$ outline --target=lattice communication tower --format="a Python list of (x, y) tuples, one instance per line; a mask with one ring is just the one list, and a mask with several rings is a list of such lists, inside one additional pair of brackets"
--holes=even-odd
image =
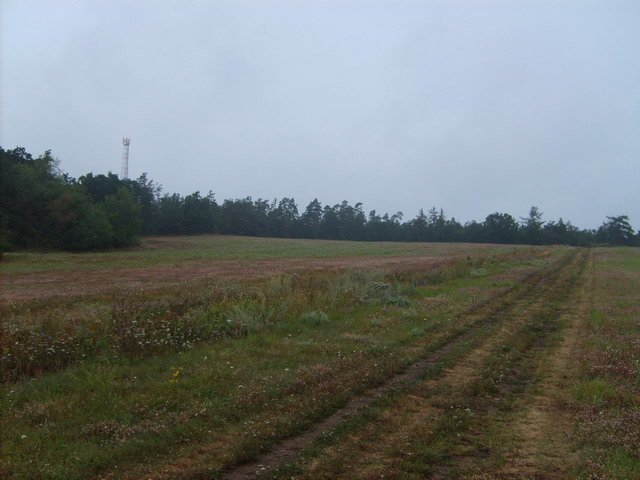
[(128, 179), (128, 174), (129, 152), (130, 138), (123, 138), (122, 141), (123, 148), (122, 153), (122, 160), (121, 175), (122, 179)]

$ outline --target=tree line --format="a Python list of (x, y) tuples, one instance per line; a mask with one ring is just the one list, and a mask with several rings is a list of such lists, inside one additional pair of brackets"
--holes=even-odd
[(585, 246), (595, 244), (640, 245), (640, 232), (634, 232), (626, 215), (608, 217), (597, 230), (580, 229), (561, 218), (556, 221), (543, 221), (541, 210), (533, 206), (526, 217), (518, 219), (507, 213), (491, 213), (481, 222), (474, 221), (463, 223), (446, 216), (442, 209), (432, 208), (426, 212), (421, 209), (416, 217), (404, 221), (402, 212), (379, 214), (375, 210), (365, 213), (362, 203), (351, 204), (347, 201), (334, 205), (323, 205), (316, 198), (301, 212), (293, 198), (269, 201), (249, 197), (223, 200), (220, 204), (211, 192), (205, 195), (197, 192), (184, 196), (177, 194), (162, 194), (162, 188), (143, 174), (137, 179), (121, 179), (113, 173), (95, 175), (91, 172), (76, 179), (60, 171), (58, 162), (49, 151), (36, 158), (20, 147), (10, 150), (0, 149), (0, 251), (29, 248), (81, 251), (130, 246), (136, 244), (140, 235), (198, 234), (212, 233), (273, 237), (383, 241), (460, 242), (522, 244), (561, 244)]

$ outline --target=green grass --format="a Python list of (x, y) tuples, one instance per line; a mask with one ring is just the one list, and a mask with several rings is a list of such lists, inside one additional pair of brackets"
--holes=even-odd
[[(78, 330), (88, 339), (79, 356), (55, 365), (55, 372), (29, 370), (30, 377), (0, 386), (0, 409), (2, 417), (0, 472), (11, 478), (86, 478), (109, 472), (154, 470), (177, 459), (188, 459), (196, 471), (218, 470), (250, 457), (278, 440), (327, 415), (360, 391), (378, 383), (421, 356), (445, 335), (457, 329), (456, 314), (510, 286), (513, 280), (534, 268), (542, 252), (529, 251), (500, 257), (474, 255), (475, 261), (461, 260), (440, 270), (387, 276), (379, 272), (314, 272), (299, 276), (279, 276), (256, 283), (222, 286), (216, 291), (180, 289), (165, 297), (156, 294), (130, 292), (122, 297), (127, 307), (120, 311), (118, 304), (78, 300), (71, 319), (65, 306), (58, 303), (13, 308), (2, 321), (38, 333), (46, 326), (49, 338), (71, 338)], [(416, 245), (317, 242), (193, 237), (173, 240), (172, 249), (155, 255), (185, 259), (201, 248), (220, 259), (225, 255), (292, 255), (292, 245), (298, 242), (297, 255), (333, 255), (378, 254), (416, 251)], [(122, 347), (112, 328), (115, 319), (138, 340), (158, 329), (187, 325), (231, 328), (186, 343), (146, 349), (133, 344)], [(53, 261), (45, 255), (29, 254), (8, 260), (23, 269), (44, 270), (76, 262), (99, 266), (110, 254), (130, 262), (157, 262), (159, 258), (145, 259), (143, 250), (131, 252), (98, 254), (85, 257), (59, 253)], [(450, 246), (434, 246), (423, 253), (436, 256), (439, 248), (450, 250)], [(177, 248), (178, 241), (186, 242), (186, 253)], [(250, 245), (258, 245), (264, 249), (254, 253)]]
[[(636, 265), (640, 249), (597, 249), (557, 288), (541, 293), (538, 312), (522, 313), (530, 317), (523, 328), (495, 347), (491, 356), (486, 360), (477, 381), (466, 387), (452, 386), (450, 391), (442, 390), (442, 384), (429, 380), (423, 390), (417, 387), (391, 393), (308, 449), (300, 460), (280, 469), (277, 478), (366, 478), (373, 477), (424, 478), (430, 475), (445, 478), (589, 478), (640, 479), (640, 326), (638, 322), (640, 278)], [(559, 371), (548, 371), (547, 359), (558, 361)], [(420, 335), (419, 326), (413, 335)]]
[(636, 455), (631, 454), (629, 451), (623, 448), (614, 449), (608, 453), (602, 462), (602, 467), (604, 471), (608, 472), (611, 477), (620, 480), (637, 480), (640, 476), (640, 458)]
[(581, 383), (574, 388), (574, 397), (578, 402), (587, 403), (594, 405), (600, 405), (605, 403), (609, 399), (615, 397), (616, 391), (615, 386), (605, 379), (599, 378), (595, 378)]
[[(467, 385), (440, 383), (433, 377), (437, 370), (427, 372), (427, 382), (393, 394), (393, 403), (387, 398), (346, 425), (329, 439), (323, 439), (307, 451), (302, 461), (282, 469), (276, 478), (337, 478), (349, 473), (352, 478), (387, 477), (396, 478), (423, 478), (433, 476), (440, 478), (470, 478), (478, 469), (464, 470), (474, 458), (484, 460), (490, 451), (495, 454), (501, 449), (495, 427), (503, 424), (518, 395), (525, 391), (534, 379), (537, 361), (545, 354), (544, 345), (552, 341), (562, 300), (575, 281), (573, 275), (562, 284), (554, 286), (537, 314), (511, 333), (504, 341), (496, 345), (479, 370), (478, 377)], [(492, 335), (491, 328), (485, 326), (468, 340), (458, 346), (448, 354), (456, 360), (462, 353), (482, 344), (483, 340)], [(503, 312), (503, 323), (497, 322), (493, 329), (500, 330), (522, 313), (517, 305)]]
[(596, 250), (595, 274), (591, 299), (592, 307), (584, 334), (584, 345), (580, 363), (582, 368), (580, 381), (573, 389), (577, 415), (575, 440), (580, 447), (582, 462), (576, 473), (581, 478), (607, 478), (624, 480), (640, 478), (640, 334), (638, 293), (640, 289), (640, 248), (600, 248)]
[(204, 262), (215, 260), (246, 260), (353, 257), (372, 256), (378, 257), (393, 256), (424, 256), (437, 257), (454, 253), (466, 255), (470, 251), (488, 253), (512, 251), (521, 247), (502, 245), (479, 245), (387, 242), (373, 242), (283, 239), (205, 235), (186, 237), (148, 237), (143, 239), (139, 247), (117, 251), (86, 253), (72, 253), (56, 252), (52, 253), (30, 252), (9, 253), (5, 254), (1, 269), (8, 274), (18, 274), (53, 271), (148, 267), (156, 265), (177, 265), (185, 263)]

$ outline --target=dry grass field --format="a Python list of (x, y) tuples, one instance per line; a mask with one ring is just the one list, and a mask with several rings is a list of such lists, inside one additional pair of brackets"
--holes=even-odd
[(19, 253), (6, 255), (2, 264), (2, 320), (0, 334), (1, 476), (15, 479), (332, 478), (585, 478), (640, 479), (640, 305), (640, 251), (631, 248), (601, 249), (484, 245), (341, 242), (206, 236), (145, 239), (140, 247), (124, 251), (91, 254)]

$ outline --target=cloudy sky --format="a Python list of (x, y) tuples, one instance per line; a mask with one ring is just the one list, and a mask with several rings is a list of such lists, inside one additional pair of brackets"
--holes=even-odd
[(562, 216), (580, 227), (597, 227), (607, 215), (628, 214), (634, 226), (640, 228), (640, 1), (400, 1), (241, 1), (3, 0), (0, 4), (0, 146), (23, 146), (36, 155), (49, 148), (72, 176), (93, 172), (120, 171), (122, 136), (131, 136), (130, 176), (146, 172), (169, 192), (214, 191), (218, 199), (248, 196), (267, 198), (293, 196), (302, 208), (315, 197), (325, 203), (364, 201), (366, 211), (403, 211), (406, 218), (434, 205), (460, 220), (480, 219), (497, 210), (524, 217), (532, 204), (540, 207), (548, 221)]

